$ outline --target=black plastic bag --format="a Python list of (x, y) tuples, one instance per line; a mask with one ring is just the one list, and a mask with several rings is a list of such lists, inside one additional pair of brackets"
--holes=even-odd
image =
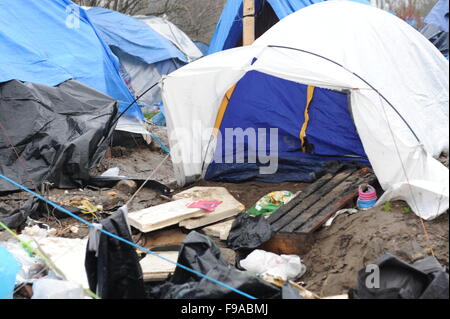
[(233, 223), (227, 239), (227, 246), (234, 250), (252, 250), (258, 248), (262, 244), (270, 239), (272, 235), (272, 231), (269, 222), (261, 215), (253, 217), (244, 212), (239, 214)]
[[(89, 239), (85, 262), (85, 266), (87, 274), (90, 289), (103, 299), (141, 299), (145, 298), (143, 275), (138, 256), (134, 248), (128, 244), (101, 233), (97, 251), (89, 249), (92, 238)], [(127, 221), (126, 212), (126, 208), (123, 207), (109, 217), (101, 221), (104, 230), (132, 242), (132, 240)]]
[[(223, 259), (219, 249), (209, 237), (193, 231), (188, 234), (183, 243), (179, 254), (178, 263), (183, 265), (241, 291), (249, 295), (257, 298), (266, 299), (281, 298), (281, 294), (280, 289), (255, 277), (240, 271), (226, 263)], [(245, 298), (246, 297), (221, 285), (177, 266), (173, 275), (163, 284), (154, 288), (150, 291), (150, 295), (154, 298), (167, 299), (229, 299)]]
[[(357, 289), (349, 289), (349, 297), (352, 299), (449, 299), (449, 294), (448, 287), (449, 283), (448, 268), (446, 271), (433, 256), (418, 261), (411, 265), (388, 253), (373, 263), (378, 269), (379, 279), (372, 280), (375, 274), (375, 271), (363, 269), (358, 272), (358, 285)], [(367, 281), (371, 284), (375, 283), (374, 287), (368, 287)], [(376, 269), (374, 267), (369, 269)]]

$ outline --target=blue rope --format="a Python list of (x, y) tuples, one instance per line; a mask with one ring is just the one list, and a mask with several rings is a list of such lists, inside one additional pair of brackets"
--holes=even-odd
[[(252, 299), (257, 299), (257, 298), (217, 280), (212, 278), (197, 271), (186, 266), (180, 264), (162, 256), (154, 252), (118, 236), (103, 229), (98, 230), (106, 235), (116, 239), (145, 252), (148, 254), (151, 254), (158, 257), (183, 269), (190, 272), (195, 274), (223, 287), (233, 291), (247, 298)], [(18, 187), (54, 207), (60, 211), (66, 214), (87, 225), (92, 229), (94, 225), (65, 209), (64, 208), (37, 194), (27, 188), (0, 174), (0, 178)]]

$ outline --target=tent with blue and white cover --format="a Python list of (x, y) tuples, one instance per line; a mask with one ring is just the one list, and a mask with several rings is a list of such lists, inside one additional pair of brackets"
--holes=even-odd
[[(416, 30), (401, 19), (374, 7), (348, 1), (327, 1), (309, 6), (284, 18), (251, 45), (215, 53), (181, 68), (164, 78), (162, 85), (173, 165), (178, 184), (185, 185), (201, 178), (233, 182), (253, 179), (270, 182), (287, 180), (310, 181), (312, 176), (330, 160), (357, 161), (372, 167), (384, 191), (377, 204), (394, 199), (405, 200), (416, 214), (426, 219), (433, 219), (449, 208), (449, 170), (435, 158), (449, 148), (449, 63), (434, 46)], [(260, 169), (270, 167), (271, 161), (277, 164), (276, 171), (269, 173)], [(240, 130), (245, 138), (237, 139)], [(270, 134), (271, 129), (276, 130), (276, 134)]]
[[(236, 47), (242, 46), (243, 14), (243, 0), (228, 0), (225, 5), (209, 46), (208, 53), (209, 54)], [(260, 36), (272, 26), (280, 20), (297, 11), (310, 5), (322, 2), (328, 0), (255, 0), (255, 37), (258, 38)], [(366, 0), (350, 0), (365, 4), (371, 4)], [(302, 32), (307, 31), (302, 29)]]

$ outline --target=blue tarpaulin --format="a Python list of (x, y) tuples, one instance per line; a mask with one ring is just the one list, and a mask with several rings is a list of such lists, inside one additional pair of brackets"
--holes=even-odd
[(151, 29), (148, 25), (141, 21), (115, 11), (102, 8), (90, 8), (87, 13), (92, 22), (95, 26), (101, 38), (111, 47), (117, 47), (122, 51), (139, 59), (144, 62), (150, 64), (174, 58), (186, 63), (189, 61), (184, 54), (173, 45), (170, 41)]
[[(120, 75), (118, 61), (109, 48), (99, 37), (84, 9), (67, 0), (41, 0), (37, 1), (21, 0), (1, 0), (0, 8), (0, 82), (8, 81), (13, 79), (52, 86), (57, 85), (70, 79), (74, 79), (110, 96), (119, 101), (121, 110), (134, 99), (128, 88)], [(140, 107), (134, 106), (129, 113), (137, 117), (143, 117)]]
[(433, 25), (443, 31), (448, 32), (449, 32), (449, 0), (439, 0), (437, 3), (430, 12), (425, 19), (425, 23)]
[[(224, 8), (209, 47), (208, 54), (210, 54), (235, 47), (242, 35), (243, 0), (228, 0)], [(255, 7), (256, 15), (266, 3), (269, 3), (279, 20), (283, 19), (290, 14), (310, 5), (322, 2), (327, 0), (255, 0)], [(351, 0), (353, 1), (365, 4), (369, 4), (369, 2), (365, 0)]]

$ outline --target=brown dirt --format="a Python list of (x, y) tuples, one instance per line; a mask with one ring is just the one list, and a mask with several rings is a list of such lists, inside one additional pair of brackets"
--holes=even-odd
[(425, 221), (425, 227), (430, 237), (430, 242), (426, 240), (419, 218), (411, 212), (405, 214), (403, 209), (407, 207), (405, 202), (397, 201), (392, 203), (391, 211), (384, 211), (382, 207), (375, 208), (352, 215), (341, 215), (337, 217), (329, 228), (323, 228), (316, 232), (316, 242), (311, 251), (301, 258), (308, 268), (306, 274), (300, 279), (306, 283), (306, 288), (322, 296), (340, 295), (347, 292), (349, 288), (356, 288), (357, 272), (378, 258), (386, 252), (388, 252), (409, 263), (422, 258), (430, 254), (431, 246), (437, 258), (443, 265), (449, 266), (449, 235), (448, 212), (432, 221)]
[[(386, 252), (390, 252), (409, 263), (430, 254), (430, 245), (441, 263), (448, 266), (449, 262), (449, 246), (448, 242), (449, 228), (447, 213), (432, 221), (424, 222), (432, 243), (426, 240), (419, 218), (412, 212), (404, 214), (405, 202), (393, 202), (390, 211), (385, 211), (381, 208), (376, 208), (353, 215), (340, 215), (329, 228), (319, 230), (315, 233), (316, 243), (309, 253), (301, 257), (308, 270), (302, 278), (306, 288), (322, 296), (328, 296), (346, 293), (349, 288), (356, 286), (357, 272)], [(138, 178), (147, 178), (158, 164), (164, 159), (165, 153), (135, 137), (126, 141), (121, 145), (114, 146), (111, 151), (112, 157), (103, 161), (95, 171), (100, 174), (108, 168), (119, 167), (122, 175)], [(275, 183), (247, 182), (238, 184), (232, 183), (218, 183), (207, 181), (200, 181), (185, 188), (196, 186), (223, 186), (249, 209), (256, 201), (269, 192), (280, 190), (287, 190), (294, 193), (305, 188), (309, 184), (299, 183)], [(109, 209), (125, 204), (130, 196), (117, 190), (115, 196), (108, 195), (111, 189), (94, 190), (90, 189), (65, 191), (53, 189), (45, 196), (60, 203), (79, 197), (86, 198), (96, 205), (101, 205)], [(70, 218), (57, 220), (48, 214), (39, 220), (59, 230), (62, 237), (85, 237), (89, 230), (80, 223)], [(133, 211), (163, 203), (171, 200), (152, 190), (144, 188), (129, 206), (129, 210)], [(176, 188), (170, 157), (153, 178), (172, 188)], [(0, 201), (5, 201), (9, 198), (29, 198), (25, 193), (17, 193), (0, 198)], [(157, 127), (155, 133), (168, 145), (164, 129)], [(73, 233), (68, 229), (74, 225), (79, 226), (79, 233)], [(448, 155), (442, 158), (448, 166)], [(5, 233), (0, 232), (0, 240), (5, 238)], [(95, 221), (89, 216), (82, 216), (90, 221)], [(177, 188), (175, 193), (182, 190)], [(99, 216), (106, 217), (106, 213)], [(224, 242), (220, 246), (224, 249)], [(233, 256), (231, 251), (230, 260)]]

